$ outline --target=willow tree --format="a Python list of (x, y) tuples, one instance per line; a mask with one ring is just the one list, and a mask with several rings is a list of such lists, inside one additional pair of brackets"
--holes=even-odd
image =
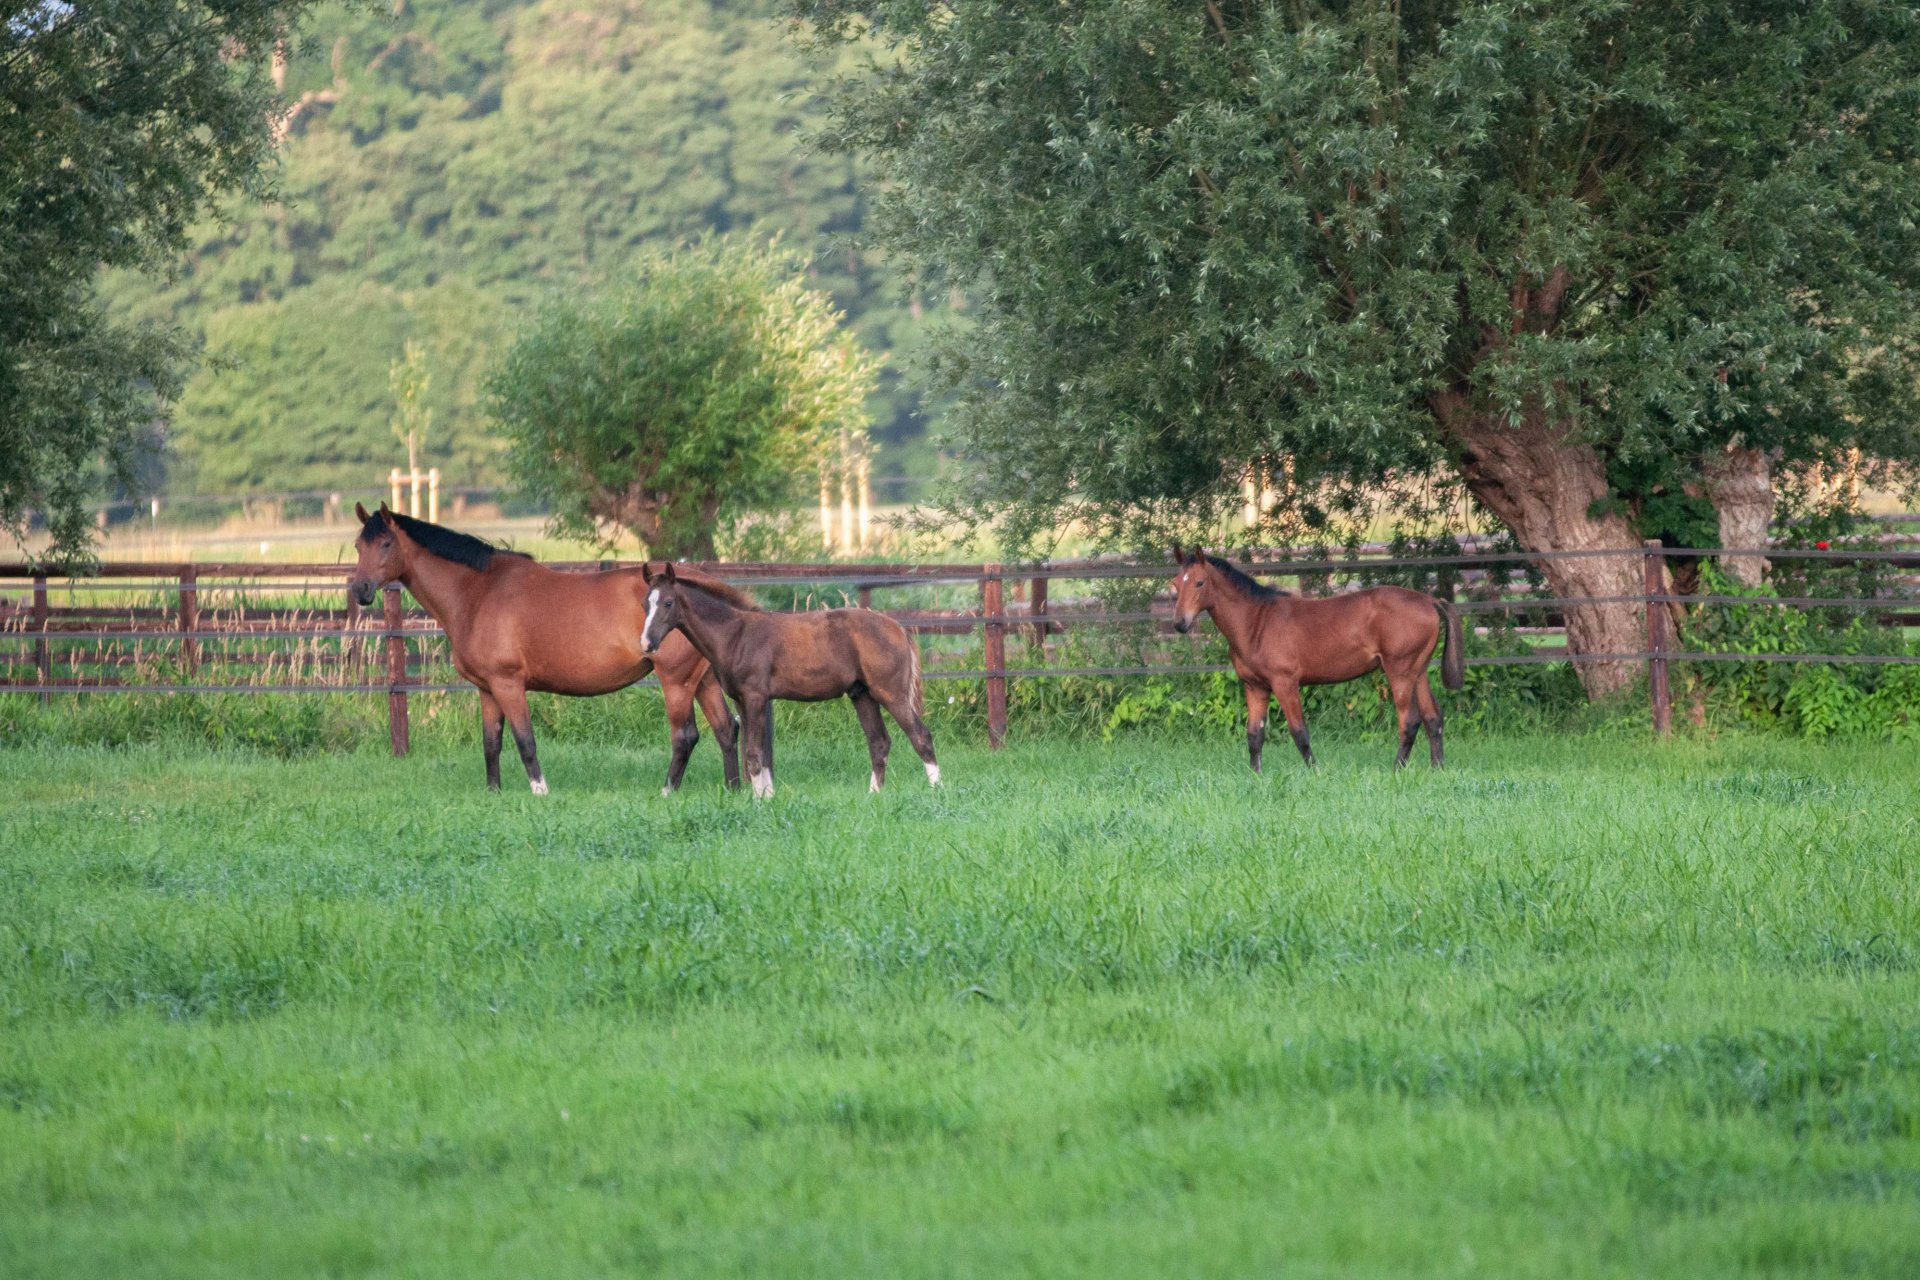
[[(1302, 493), (1435, 469), (1456, 478), (1531, 551), (1603, 553), (1637, 544), (1636, 514), (1650, 495), (1692, 489), (1731, 504), (1777, 463), (1853, 447), (1914, 456), (1914, 332), (1920, 280), (1920, 21), (1913, 9), (1858, 0), (1707, 3), (1702, 0), (1357, 0), (1353, 3), (1103, 0), (1024, 5), (982, 0), (796, 0), (814, 41), (877, 43), (868, 71), (829, 85), (834, 125), (821, 142), (878, 159), (871, 228), (921, 279), (966, 287), (978, 321), (944, 339), (941, 369), (956, 393), (951, 442), (969, 461), (955, 505), (997, 520), (1017, 542), (1072, 504), (1127, 540), (1205, 504), (1250, 462), (1286, 459)], [(1639, 591), (1637, 561), (1606, 554), (1546, 559), (1542, 567), (1560, 595), (1606, 599)], [(1568, 610), (1570, 644), (1588, 654), (1640, 648), (1640, 610), (1604, 602)], [(1630, 664), (1594, 663), (1581, 672), (1596, 696), (1632, 679)]]
[(718, 531), (751, 512), (800, 508), (810, 497), (820, 462), (846, 432), (864, 438), (877, 361), (863, 350), (826, 294), (808, 287), (799, 257), (778, 248), (712, 238), (690, 247), (643, 252), (630, 279), (602, 293), (560, 297), (547, 304), (514, 341), (488, 379), (489, 410), (509, 443), (508, 468), (522, 493), (551, 504), (554, 531), (587, 542), (605, 542), (610, 525), (629, 529), (658, 557), (711, 560)]

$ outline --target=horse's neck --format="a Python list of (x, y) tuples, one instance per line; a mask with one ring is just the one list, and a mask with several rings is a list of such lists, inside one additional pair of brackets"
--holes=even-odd
[(1224, 606), (1209, 606), (1209, 612), (1216, 626), (1227, 639), (1231, 650), (1246, 652), (1254, 648), (1257, 635), (1274, 602), (1237, 597)]
[(409, 558), (408, 570), (401, 582), (440, 624), (451, 640), (457, 640), (457, 633), (464, 630), (482, 574), (478, 571), (431, 554), (416, 546)]
[(680, 594), (683, 611), (681, 625), (696, 648), (716, 665), (730, 650), (728, 643), (742, 624), (744, 612), (730, 603), (703, 591), (683, 589)]

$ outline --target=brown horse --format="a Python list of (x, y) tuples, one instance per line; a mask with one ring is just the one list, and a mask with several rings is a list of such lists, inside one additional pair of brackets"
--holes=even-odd
[(708, 660), (728, 695), (740, 706), (744, 722), (746, 767), (757, 799), (773, 795), (771, 700), (821, 701), (845, 695), (852, 701), (868, 740), (871, 764), (870, 791), (882, 789), (891, 742), (879, 710), (883, 705), (905, 732), (925, 766), (931, 785), (941, 780), (931, 737), (924, 723), (918, 648), (899, 624), (881, 613), (857, 608), (795, 613), (764, 613), (746, 594), (707, 576), (668, 564), (660, 574), (646, 570), (651, 586), (643, 635), (648, 653), (663, 648), (677, 630)]
[(376, 515), (355, 504), (364, 526), (355, 544), (359, 560), (348, 592), (363, 607), (371, 605), (381, 584), (403, 584), (446, 631), (455, 669), (480, 691), (487, 786), (497, 791), (503, 720), (510, 725), (535, 795), (549, 790), (537, 760), (527, 698), (529, 690), (587, 697), (617, 691), (655, 672), (659, 677), (671, 729), (672, 754), (663, 795), (677, 789), (699, 734), (692, 711), (697, 699), (720, 745), (727, 786), (739, 786), (736, 724), (706, 660), (685, 640), (643, 653), (640, 634), (645, 620), (646, 576), (641, 572), (567, 573), (543, 567), (524, 554), (502, 550), (478, 538), (392, 512), (384, 502)]
[(1308, 766), (1313, 763), (1300, 695), (1300, 686), (1347, 682), (1377, 669), (1385, 673), (1399, 720), (1401, 740), (1394, 767), (1405, 766), (1417, 733), (1424, 724), (1434, 767), (1442, 765), (1443, 717), (1427, 678), (1427, 666), (1441, 638), (1440, 621), (1446, 622), (1442, 677), (1447, 688), (1457, 690), (1463, 686), (1464, 648), (1460, 616), (1450, 604), (1401, 587), (1382, 586), (1324, 599), (1295, 597), (1262, 585), (1223, 560), (1194, 549), (1184, 554), (1176, 545), (1175, 628), (1184, 635), (1202, 612), (1209, 613), (1228, 642), (1232, 665), (1242, 681), (1249, 715), (1248, 743), (1252, 768), (1259, 773), (1270, 697), (1278, 697), (1294, 741)]

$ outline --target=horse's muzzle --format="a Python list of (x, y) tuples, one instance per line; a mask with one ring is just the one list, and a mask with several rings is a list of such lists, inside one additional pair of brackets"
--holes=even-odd
[(348, 590), (349, 598), (363, 608), (370, 607), (374, 602), (376, 595), (376, 585), (370, 581), (355, 581), (349, 584)]
[(1177, 632), (1184, 635), (1190, 632), (1193, 620), (1190, 618), (1176, 617), (1174, 621), (1174, 627)]

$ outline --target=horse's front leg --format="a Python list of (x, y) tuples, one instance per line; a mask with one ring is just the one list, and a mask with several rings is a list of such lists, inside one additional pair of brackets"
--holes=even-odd
[(488, 690), (481, 688), (479, 692), (481, 705), (483, 729), (483, 749), (488, 790), (497, 792), (501, 785), (499, 763), (502, 745), (504, 716), (501, 706)]
[(756, 799), (770, 798), (773, 793), (771, 746), (771, 703), (765, 696), (748, 694), (742, 697), (745, 768)]
[(1257, 775), (1262, 769), (1262, 755), (1271, 693), (1267, 688), (1243, 679), (1243, 689), (1248, 711), (1248, 744), (1251, 767)]
[(511, 730), (528, 776), (532, 792), (537, 795), (547, 795), (548, 787), (538, 762), (528, 703), (524, 685), (496, 686), (494, 692), (508, 725)]
[(703, 673), (694, 694), (712, 729), (722, 758), (725, 786), (730, 790), (737, 790), (740, 785), (740, 769), (738, 751), (739, 724), (717, 679), (709, 670)]

